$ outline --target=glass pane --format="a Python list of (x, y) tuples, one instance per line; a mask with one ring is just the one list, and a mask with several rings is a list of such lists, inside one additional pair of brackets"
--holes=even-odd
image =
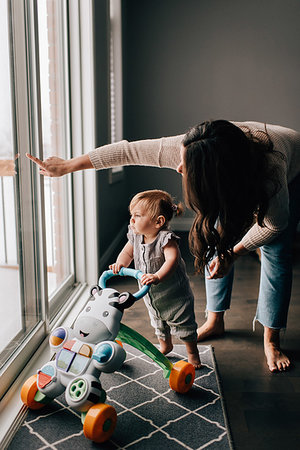
[[(69, 157), (69, 148), (67, 134), (68, 127), (67, 112), (67, 94), (66, 83), (64, 47), (65, 43), (64, 34), (64, 22), (62, 13), (65, 3), (60, 0), (39, 0), (38, 5), (39, 40), (40, 78), (41, 90), (43, 155), (44, 159), (54, 155), (64, 158)], [(69, 177), (57, 178), (51, 178), (45, 177), (44, 183), (46, 229), (47, 259), (48, 289), (49, 299), (56, 292), (73, 271), (71, 260), (70, 205), (69, 200)]]
[[(0, 76), (0, 95), (1, 99), (0, 106), (0, 288), (1, 292), (0, 299), (0, 317), (2, 318), (0, 330), (0, 369), (17, 347), (24, 335), (28, 324), (25, 319), (23, 308), (23, 301), (21, 293), (19, 270), (20, 272), (19, 257), (20, 253), (17, 236), (18, 227), (16, 214), (18, 201), (18, 193), (15, 169), (15, 152), (13, 138), (12, 89), (10, 67), (10, 45), (9, 38), (7, 0), (0, 0), (0, 57), (1, 61)], [(31, 314), (31, 326), (35, 319), (35, 315)]]

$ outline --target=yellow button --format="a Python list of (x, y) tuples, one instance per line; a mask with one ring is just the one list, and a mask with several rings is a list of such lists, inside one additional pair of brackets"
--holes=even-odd
[(93, 351), (91, 347), (85, 344), (83, 344), (78, 353), (89, 358), (91, 358)]

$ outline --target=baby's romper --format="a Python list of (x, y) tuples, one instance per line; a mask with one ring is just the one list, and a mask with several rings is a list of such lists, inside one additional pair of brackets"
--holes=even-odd
[[(179, 260), (175, 272), (166, 280), (156, 285), (151, 286), (148, 294), (144, 297), (144, 301), (147, 307), (152, 325), (158, 338), (165, 340), (170, 334), (175, 335), (182, 340), (191, 341), (196, 341), (197, 337), (197, 325), (195, 320), (194, 307), (194, 298), (187, 275), (184, 261), (179, 252)], [(143, 244), (143, 235), (135, 234), (130, 227), (127, 236), (129, 241), (133, 247), (134, 264), (136, 269), (140, 270), (144, 273), (154, 273), (158, 271), (165, 261), (163, 249), (170, 239), (179, 241), (180, 238), (173, 232), (169, 230), (161, 230), (154, 241), (149, 244)]]

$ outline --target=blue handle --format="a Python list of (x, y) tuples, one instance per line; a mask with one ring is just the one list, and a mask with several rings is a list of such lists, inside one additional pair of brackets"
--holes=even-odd
[[(118, 273), (114, 274), (112, 270), (108, 270), (103, 272), (99, 279), (99, 285), (102, 289), (106, 288), (106, 281), (114, 276), (130, 276), (137, 279), (138, 280), (140, 280), (143, 274), (144, 273), (139, 270), (132, 269), (130, 268), (126, 268), (122, 267)], [(147, 294), (150, 288), (150, 285), (144, 285), (140, 290), (133, 294), (132, 294), (137, 300), (140, 299)]]

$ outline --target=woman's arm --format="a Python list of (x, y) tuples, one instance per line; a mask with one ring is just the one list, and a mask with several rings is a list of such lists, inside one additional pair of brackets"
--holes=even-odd
[(176, 136), (157, 139), (151, 139), (132, 142), (122, 141), (115, 143), (102, 146), (93, 150), (87, 154), (68, 160), (53, 156), (43, 161), (27, 153), (26, 156), (40, 167), (40, 173), (45, 176), (58, 177), (76, 171), (94, 168), (96, 170), (126, 165), (133, 165), (163, 167), (176, 169), (180, 161), (180, 148), (183, 135)]
[(153, 274), (144, 274), (141, 278), (142, 284), (157, 284), (166, 279), (174, 272), (176, 268), (178, 263), (179, 253), (179, 249), (177, 244), (175, 240), (171, 239), (164, 247), (165, 262), (157, 272)]

